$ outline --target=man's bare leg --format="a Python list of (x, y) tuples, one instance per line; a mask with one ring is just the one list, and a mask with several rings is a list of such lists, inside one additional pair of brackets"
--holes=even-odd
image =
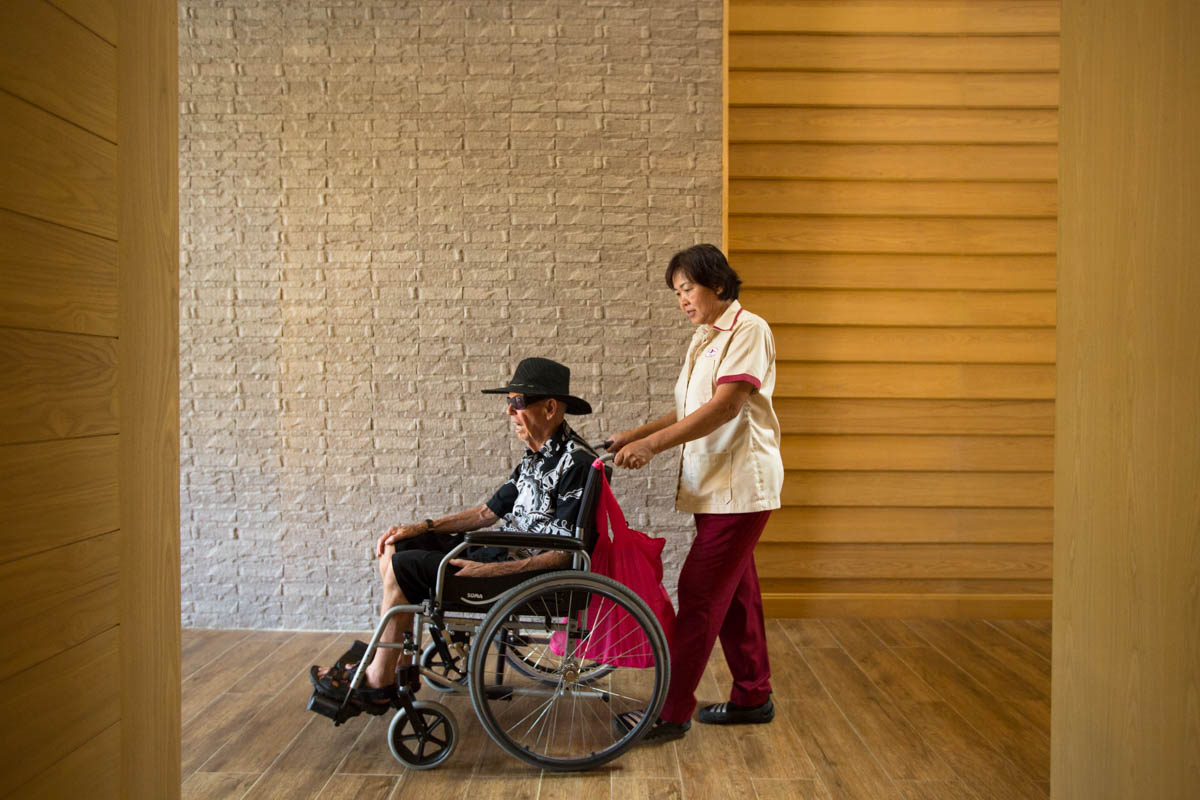
[[(402, 651), (397, 648), (377, 648), (373, 659), (366, 669), (365, 681), (367, 686), (377, 688), (394, 684), (397, 665), (402, 657)], [(395, 577), (392, 565), (393, 545), (388, 545), (379, 560), (379, 569), (383, 584), (383, 598), (381, 602), (381, 619), (392, 607), (409, 604)], [(380, 642), (398, 642), (402, 640), (403, 633), (411, 630), (413, 623), (413, 614), (401, 613), (389, 619), (380, 638)], [(409, 654), (403, 653), (404, 664), (412, 663)]]
[[(370, 688), (379, 688), (395, 684), (395, 674), (397, 666), (402, 657), (405, 664), (411, 663), (411, 657), (398, 649), (379, 647), (376, 652), (364, 675), (364, 686)], [(393, 546), (389, 544), (379, 560), (379, 569), (383, 585), (383, 598), (381, 602), (381, 618), (391, 609), (398, 605), (409, 604), (395, 577), (392, 565)], [(401, 642), (403, 632), (411, 630), (413, 623), (413, 614), (399, 613), (389, 619), (379, 639), (380, 643)], [(323, 668), (318, 673), (319, 678), (329, 674), (331, 668)]]

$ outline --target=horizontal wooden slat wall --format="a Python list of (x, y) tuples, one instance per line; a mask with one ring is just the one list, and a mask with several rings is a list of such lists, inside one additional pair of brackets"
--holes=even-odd
[(783, 508), (774, 514), (757, 553), (769, 614), (1049, 616), (1052, 538), (1057, 216), (1058, 1), (1045, 0), (730, 0), (729, 19), (727, 246), (743, 281), (742, 303), (771, 322), (778, 348), (777, 408), (785, 434)]
[(0, 795), (117, 797), (121, 741), (119, 592), (121, 532), (119, 519), (117, 186), (118, 94), (115, 4), (101, 0), (8, 0), (0, 5), (0, 272), (0, 514), (5, 523), (0, 542), (0, 637), (7, 647), (0, 661), (0, 717), (6, 722), (0, 758)]

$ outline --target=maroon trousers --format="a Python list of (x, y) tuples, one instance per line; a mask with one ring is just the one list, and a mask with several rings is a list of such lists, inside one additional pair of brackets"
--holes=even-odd
[(695, 514), (697, 534), (680, 573), (678, 589), (678, 612), (670, 645), (672, 677), (660, 718), (671, 723), (689, 721), (696, 707), (695, 693), (718, 635), (734, 682), (730, 699), (735, 704), (751, 706), (766, 703), (770, 692), (770, 672), (760, 590), (752, 552), (767, 522), (770, 511), (735, 514)]

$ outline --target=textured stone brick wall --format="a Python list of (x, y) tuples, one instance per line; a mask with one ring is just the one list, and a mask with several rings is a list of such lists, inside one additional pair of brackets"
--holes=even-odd
[[(183, 617), (185, 625), (357, 629), (369, 623), (378, 600), (377, 575), (368, 551), (389, 524), (443, 514), (484, 500), (520, 457), (498, 398), (478, 391), (504, 382), (520, 357), (543, 354), (569, 364), (576, 393), (590, 399), (598, 412), (576, 425), (590, 441), (666, 411), (689, 328), (662, 282), (661, 272), (674, 250), (720, 237), (721, 0), (328, 2), (186, 1), (180, 4), (181, 370)], [(668, 538), (672, 581), (690, 522), (671, 509), (678, 454), (660, 456), (648, 471), (618, 474), (616, 490), (633, 524)]]

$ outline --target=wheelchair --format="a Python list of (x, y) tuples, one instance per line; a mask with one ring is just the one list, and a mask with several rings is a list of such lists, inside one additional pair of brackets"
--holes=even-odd
[[(588, 474), (573, 538), (497, 531), (472, 532), (442, 559), (433, 597), (423, 603), (394, 607), (381, 619), (368, 643), (357, 642), (339, 661), (359, 664), (349, 686), (358, 687), (378, 647), (402, 649), (411, 663), (397, 666), (397, 689), (389, 704), (396, 709), (387, 733), (392, 756), (411, 769), (436, 768), (453, 754), (459, 741), (459, 726), (451, 709), (435, 701), (414, 699), (422, 685), (440, 695), (466, 694), (483, 729), (502, 750), (536, 768), (555, 771), (587, 770), (612, 761), (634, 745), (652, 726), (666, 698), (670, 669), (666, 637), (656, 617), (634, 592), (610, 578), (589, 572), (591, 551), (596, 539), (595, 513), (602, 485), (601, 470), (611, 476), (611, 454), (605, 454)], [(453, 575), (447, 576), (448, 562), (472, 546), (566, 551), (572, 556), (571, 568), (506, 576), (512, 585), (496, 597), (481, 599), (454, 587)], [(336, 726), (361, 712), (346, 695), (341, 701), (315, 690), (307, 708), (333, 720)], [(388, 619), (400, 613), (414, 614), (413, 629), (399, 642), (380, 641)], [(632, 728), (614, 723), (615, 716), (640, 711), (642, 717)], [(613, 640), (611, 624), (620, 618), (620, 637)]]

